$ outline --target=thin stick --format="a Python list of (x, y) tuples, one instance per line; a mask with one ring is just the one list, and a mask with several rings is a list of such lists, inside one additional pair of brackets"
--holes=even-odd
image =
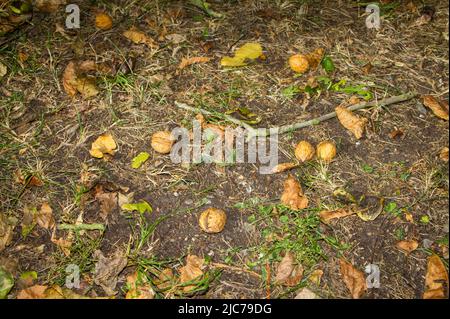
[(239, 272), (244, 272), (249, 274), (260, 279), (261, 279), (261, 275), (253, 271), (246, 269), (234, 266), (228, 265), (221, 263), (211, 263), (211, 266), (214, 268), (227, 269)]
[[(332, 118), (336, 117), (336, 112), (332, 112), (307, 121), (275, 127), (269, 129), (265, 128), (259, 128), (255, 129), (248, 124), (230, 116), (221, 113), (222, 117), (230, 122), (243, 127), (247, 129), (248, 131), (249, 138), (260, 136), (264, 137), (272, 133), (275, 134), (282, 134), (321, 123)], [(352, 111), (356, 111), (373, 107), (382, 107), (406, 101), (414, 98), (419, 95), (414, 92), (404, 94), (387, 98), (380, 101), (362, 102), (351, 106), (347, 108)], [(199, 112), (211, 116), (216, 114), (202, 109), (191, 107), (183, 103), (175, 102), (175, 105), (180, 108), (194, 112)]]
[(58, 225), (58, 229), (61, 230), (71, 230), (75, 231), (86, 230), (99, 230), (103, 231), (105, 230), (105, 226), (102, 224), (94, 223), (92, 224), (62, 224)]

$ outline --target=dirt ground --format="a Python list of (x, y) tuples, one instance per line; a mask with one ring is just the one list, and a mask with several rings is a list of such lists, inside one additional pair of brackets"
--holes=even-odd
[[(76, 293), (92, 297), (108, 295), (94, 280), (99, 250), (107, 257), (119, 251), (127, 256), (127, 266), (117, 274), (116, 298), (124, 298), (129, 288), (126, 277), (137, 271), (149, 281), (158, 298), (186, 297), (199, 298), (292, 298), (305, 286), (322, 298), (351, 298), (341, 274), (339, 259), (344, 258), (362, 272), (369, 263), (379, 266), (381, 287), (368, 289), (362, 298), (423, 298), (428, 256), (438, 254), (448, 268), (449, 179), (448, 163), (440, 158), (440, 151), (449, 144), (448, 122), (437, 117), (416, 98), (397, 104), (363, 110), (357, 113), (368, 120), (365, 137), (358, 140), (334, 119), (280, 136), (279, 162), (295, 161), (294, 148), (299, 141), (306, 140), (315, 145), (324, 140), (335, 141), (338, 156), (329, 164), (315, 159), (285, 173), (262, 175), (257, 164), (208, 164), (182, 165), (172, 163), (169, 156), (156, 153), (149, 144), (153, 132), (190, 125), (196, 114), (176, 107), (175, 101), (219, 113), (245, 106), (263, 119), (256, 127), (279, 126), (311, 119), (330, 112), (353, 94), (329, 91), (308, 97), (294, 88), (304, 87), (311, 76), (327, 75), (322, 68), (297, 77), (286, 62), (291, 55), (323, 48), (337, 68), (331, 77), (367, 88), (376, 100), (409, 92), (430, 95), (448, 101), (448, 2), (425, 1), (436, 10), (431, 22), (418, 25), (423, 1), (393, 1), (381, 5), (381, 29), (367, 29), (364, 6), (355, 1), (210, 1), (210, 7), (223, 17), (213, 17), (186, 1), (75, 1), (81, 8), (81, 28), (74, 30), (61, 29), (67, 16), (63, 9), (50, 13), (34, 13), (33, 19), (0, 40), (0, 60), (9, 70), (0, 82), (0, 213), (16, 221), (11, 242), (0, 253), (0, 264), (9, 269), (16, 279), (25, 272), (36, 271), (35, 285), (64, 285), (67, 265), (79, 265), (82, 283)], [(319, 222), (318, 212), (344, 206), (332, 193), (340, 187), (350, 193), (383, 199), (382, 212), (374, 221), (364, 221), (355, 214), (326, 224)], [(61, 79), (68, 62), (91, 60), (109, 69), (95, 75), (99, 94), (92, 98), (70, 97), (65, 91)], [(156, 282), (162, 270), (169, 267), (177, 277), (189, 254), (206, 258), (205, 275), (196, 292), (182, 293), (175, 289), (162, 289)], [(40, 210), (43, 203), (51, 205), (56, 224), (95, 223), (106, 225), (105, 231), (87, 230), (83, 232), (53, 231), (37, 225), (24, 235), (27, 211)], [(247, 42), (261, 43), (265, 57), (243, 68), (222, 68), (219, 61)], [(294, 213), (280, 204), (283, 183), (290, 173), (298, 179), (309, 201), (308, 208)], [(133, 202), (146, 201), (154, 208), (151, 213), (126, 212), (117, 205), (103, 219), (100, 194), (112, 194), (115, 200), (133, 193)], [(289, 250), (304, 269), (303, 278), (291, 287), (275, 283), (278, 266)], [(216, 235), (203, 232), (198, 225), (199, 214), (208, 207), (222, 208), (228, 216), (224, 230)], [(100, 160), (90, 155), (91, 144), (103, 133), (111, 134), (119, 147), (114, 155)], [(134, 26), (155, 40), (155, 47), (130, 42), (122, 33)], [(113, 19), (113, 28), (105, 31), (96, 29), (94, 21), (97, 10), (107, 12)], [(130, 168), (133, 157), (144, 151), (151, 153), (148, 161), (138, 169)], [(178, 69), (181, 59), (200, 56), (208, 57), (212, 60)], [(415, 240), (419, 246), (408, 255), (395, 246), (401, 240)], [(18, 279), (8, 298), (15, 298), (25, 284)], [(72, 241), (66, 252), (53, 239)], [(230, 125), (221, 118), (205, 116), (209, 122)], [(323, 273), (319, 282), (310, 279), (320, 269)]]

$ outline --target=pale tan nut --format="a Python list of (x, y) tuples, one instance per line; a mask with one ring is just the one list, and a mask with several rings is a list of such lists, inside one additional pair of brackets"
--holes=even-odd
[(296, 147), (295, 152), (295, 156), (299, 161), (304, 162), (311, 160), (314, 157), (315, 153), (315, 149), (309, 142), (305, 141), (300, 141)]
[(292, 70), (298, 73), (304, 73), (308, 71), (310, 67), (310, 65), (307, 57), (304, 55), (296, 54), (298, 55), (294, 55), (289, 58), (289, 65)]
[(335, 144), (333, 142), (329, 141), (323, 141), (317, 145), (317, 157), (322, 160), (326, 162), (330, 162), (333, 160), (337, 153)]
[(221, 232), (224, 228), (226, 223), (227, 217), (226, 213), (223, 210), (215, 208), (209, 208), (201, 213), (199, 220), (199, 224), (202, 230), (208, 233), (217, 233)]
[(98, 13), (95, 18), (95, 24), (98, 29), (103, 30), (108, 30), (112, 28), (113, 27), (113, 23), (112, 19), (108, 14), (104, 13)]
[(174, 139), (170, 131), (159, 131), (155, 133), (154, 133), (151, 138), (151, 145), (153, 149), (157, 152), (161, 154), (169, 154), (174, 143)]

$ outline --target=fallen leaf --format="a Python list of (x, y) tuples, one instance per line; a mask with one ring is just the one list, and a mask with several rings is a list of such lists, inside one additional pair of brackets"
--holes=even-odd
[(108, 134), (104, 134), (100, 136), (92, 143), (92, 144), (90, 152), (91, 155), (96, 158), (103, 158), (105, 154), (114, 155), (116, 151), (117, 147), (117, 145), (115, 141), (112, 136), (113, 135)]
[(425, 95), (427, 96), (423, 96), (423, 104), (427, 107), (432, 110), (435, 115), (440, 118), (448, 121), (449, 119), (449, 106), (447, 101), (441, 100), (439, 101), (434, 97), (430, 95)]
[(376, 219), (383, 211), (384, 207), (384, 198), (382, 197), (371, 195), (364, 195), (359, 198), (359, 202), (355, 209), (358, 217), (364, 221), (372, 221)]
[(45, 291), (46, 291), (48, 287), (47, 286), (39, 285), (34, 285), (34, 286), (26, 288), (20, 291), (17, 296), (17, 299), (44, 299), (45, 297)]
[(392, 130), (389, 134), (389, 136), (391, 139), (402, 138), (404, 137), (404, 131), (401, 129), (396, 129)]
[(14, 279), (12, 275), (8, 272), (1, 266), (0, 267), (0, 300), (2, 299), (6, 299), (7, 296), (11, 290), (14, 285)]
[(423, 299), (446, 299), (446, 288), (448, 296), (449, 281), (448, 274), (445, 266), (442, 261), (438, 256), (434, 254), (428, 258), (427, 272), (425, 279), (425, 291), (423, 295)]
[(99, 92), (95, 84), (95, 79), (87, 76), (86, 73), (92, 71), (96, 71), (97, 69), (95, 62), (91, 61), (83, 61), (78, 63), (74, 61), (70, 61), (66, 67), (64, 71), (62, 80), (64, 89), (69, 96), (74, 97), (78, 92), (86, 99), (94, 96), (98, 94)]
[(281, 197), (281, 203), (293, 210), (298, 210), (305, 209), (308, 205), (308, 200), (304, 194), (300, 185), (298, 181), (290, 174), (286, 180), (285, 179), (284, 186), (284, 191)]
[(325, 161), (326, 162), (331, 162), (334, 158), (336, 155), (336, 147), (334, 143), (330, 141), (322, 141), (317, 145), (316, 150), (317, 157), (321, 160)]
[(315, 153), (315, 149), (309, 142), (305, 141), (300, 141), (297, 145), (295, 151), (295, 156), (299, 161), (304, 162), (311, 160), (314, 157)]
[(21, 274), (18, 281), (17, 285), (23, 289), (27, 287), (29, 287), (33, 285), (35, 281), (38, 277), (38, 275), (36, 271), (28, 271)]
[(417, 241), (413, 240), (405, 240), (397, 242), (396, 247), (408, 255), (413, 251), (417, 249), (419, 245), (419, 244)]
[(139, 168), (149, 159), (150, 155), (150, 154), (146, 152), (142, 152), (132, 159), (132, 165), (131, 165), (133, 169), (137, 169)]
[(64, 239), (63, 237), (60, 238), (56, 238), (56, 226), (53, 230), (51, 237), (51, 239), (52, 243), (56, 244), (63, 252), (65, 256), (70, 256), (71, 252), (72, 241), (68, 239)]
[(34, 0), (33, 5), (33, 7), (41, 12), (52, 13), (57, 11), (61, 5), (66, 4), (67, 0)]
[(355, 214), (356, 213), (352, 210), (347, 208), (348, 209), (340, 209), (328, 211), (321, 211), (319, 214), (320, 219), (323, 223), (327, 224), (333, 219), (345, 217)]
[(144, 33), (140, 31), (135, 28), (131, 28), (130, 30), (124, 32), (123, 34), (126, 38), (130, 40), (135, 44), (144, 44), (148, 46), (149, 48), (153, 49), (158, 48), (158, 46), (155, 41)]
[(445, 147), (440, 151), (439, 156), (439, 157), (442, 161), (447, 162), (449, 161), (449, 148), (447, 147)]
[(159, 273), (158, 277), (154, 282), (160, 290), (166, 290), (170, 287), (174, 285), (175, 283), (176, 278), (174, 276), (173, 270), (169, 268), (165, 268)]
[(189, 285), (188, 283), (190, 283), (201, 278), (203, 275), (203, 271), (202, 269), (204, 265), (204, 259), (199, 257), (195, 255), (188, 255), (186, 258), (186, 265), (179, 269), (180, 277), (180, 283), (184, 285), (183, 290), (185, 292), (189, 292), (195, 289), (196, 285), (194, 284)]
[(105, 191), (102, 185), (96, 185), (95, 189), (94, 190), (94, 198), (99, 202), (100, 206), (100, 217), (105, 221), (113, 210), (117, 208), (118, 204), (118, 194), (117, 192), (113, 192)]
[(214, 208), (209, 208), (204, 211), (200, 214), (199, 223), (201, 229), (207, 233), (217, 233), (221, 232), (224, 228), (227, 220), (227, 216), (224, 210)]
[(174, 143), (174, 139), (170, 131), (160, 131), (155, 133), (154, 133), (151, 138), (151, 145), (153, 149), (157, 152), (161, 154), (169, 154)]
[(143, 214), (146, 212), (151, 213), (153, 210), (150, 204), (145, 201), (142, 201), (138, 203), (126, 203), (121, 206), (122, 210), (129, 211), (137, 211), (141, 214)]
[(48, 229), (52, 229), (55, 225), (55, 220), (53, 216), (53, 211), (49, 204), (46, 202), (44, 202), (41, 207), (39, 211), (37, 213), (36, 220), (37, 224), (43, 228)]
[(287, 171), (292, 169), (298, 167), (298, 164), (291, 162), (287, 162), (289, 163), (282, 163), (277, 165), (272, 169), (272, 173), (279, 173)]
[(351, 111), (344, 107), (340, 106), (334, 108), (338, 119), (343, 126), (348, 130), (352, 132), (357, 139), (362, 138), (367, 120), (358, 116), (353, 114)]
[(7, 68), (4, 64), (0, 62), (0, 82), (1, 80), (7, 73)]
[(225, 67), (236, 67), (243, 66), (247, 65), (247, 60), (255, 60), (263, 54), (262, 46), (258, 43), (246, 43), (235, 51), (234, 57), (223, 57), (221, 60), (221, 65)]
[(108, 30), (112, 28), (113, 24), (112, 18), (107, 14), (105, 13), (98, 13), (95, 18), (95, 24), (98, 29), (103, 30)]
[(303, 288), (299, 291), (294, 299), (302, 299), (306, 300), (315, 299), (320, 299), (320, 297), (309, 289), (305, 287), (306, 288)]
[(6, 215), (6, 214), (0, 212), (0, 253), (11, 243), (13, 236), (14, 224), (10, 221)]
[(277, 270), (275, 278), (275, 282), (278, 284), (282, 284), (286, 286), (296, 286), (301, 280), (303, 276), (303, 268), (300, 264), (296, 264), (295, 259), (292, 253), (287, 252), (279, 264)]
[(136, 271), (127, 277), (127, 286), (129, 289), (126, 294), (125, 299), (154, 299), (155, 293), (151, 286), (143, 276), (142, 276)]
[(25, 206), (23, 212), (23, 217), (21, 223), (21, 233), (23, 238), (26, 238), (32, 231), (36, 225), (37, 224), (36, 217), (38, 213), (37, 214), (37, 209), (34, 207), (31, 208), (27, 206)]
[(99, 249), (94, 252), (94, 257), (98, 260), (95, 266), (94, 275), (93, 277), (94, 283), (102, 287), (105, 292), (108, 296), (114, 295), (117, 293), (115, 290), (117, 284), (118, 276), (127, 265), (127, 257), (123, 253), (118, 250), (114, 253), (115, 254), (107, 259)]
[(190, 58), (183, 58), (181, 62), (178, 67), (179, 70), (182, 70), (188, 66), (192, 65), (193, 64), (206, 63), (210, 61), (210, 58), (208, 57), (192, 57)]
[(354, 266), (342, 258), (340, 260), (340, 271), (343, 278), (344, 282), (349, 290), (353, 299), (359, 299), (364, 294), (367, 289), (366, 279), (364, 273), (355, 268)]
[(308, 59), (310, 69), (316, 69), (320, 64), (321, 63), (325, 53), (325, 51), (323, 48), (319, 48), (311, 52), (306, 55), (307, 61)]

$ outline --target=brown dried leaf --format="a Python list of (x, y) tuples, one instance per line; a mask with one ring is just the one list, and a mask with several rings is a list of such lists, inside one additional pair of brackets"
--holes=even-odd
[(48, 229), (52, 229), (55, 225), (55, 220), (53, 216), (53, 212), (51, 207), (50, 206), (47, 202), (44, 202), (41, 207), (39, 211), (37, 212), (36, 219), (37, 224), (43, 228)]
[(71, 251), (70, 249), (72, 245), (72, 241), (68, 239), (64, 239), (63, 237), (59, 238), (56, 238), (56, 226), (53, 230), (51, 238), (51, 241), (59, 247), (63, 252), (65, 256), (70, 256)]
[(444, 147), (440, 152), (439, 157), (442, 161), (447, 162), (449, 161), (449, 149), (448, 147)]
[(285, 179), (284, 186), (284, 191), (281, 197), (281, 203), (293, 210), (298, 210), (305, 209), (308, 205), (308, 199), (303, 193), (302, 189), (298, 181), (290, 174), (286, 180)]
[(419, 244), (417, 241), (413, 240), (402, 240), (404, 241), (399, 241), (396, 245), (396, 247), (408, 255), (410, 253), (418, 248)]
[(126, 294), (126, 299), (154, 299), (155, 295), (154, 291), (149, 283), (147, 283), (145, 279), (139, 277), (139, 273), (137, 271), (127, 277), (127, 286), (130, 288)]
[(1, 252), (11, 243), (13, 236), (14, 225), (11, 224), (7, 217), (4, 213), (0, 213), (0, 252)]
[(95, 265), (94, 278), (93, 276), (94, 283), (102, 287), (106, 294), (110, 296), (117, 293), (115, 290), (117, 284), (118, 276), (127, 265), (127, 258), (121, 251), (117, 250), (114, 255), (108, 258), (104, 256), (100, 250), (96, 250), (94, 253), (94, 257), (98, 259), (97, 263)]
[[(180, 268), (179, 273), (180, 271), (180, 283), (185, 284), (200, 278), (203, 274), (202, 270), (204, 263), (204, 259), (199, 257), (195, 255), (188, 255), (186, 258), (186, 265)], [(183, 288), (184, 292), (189, 292), (195, 289), (195, 285), (188, 285)]]
[(89, 77), (84, 73), (91, 71), (95, 71), (98, 69), (94, 61), (89, 60), (77, 63), (73, 61), (69, 62), (64, 71), (62, 80), (63, 86), (67, 94), (73, 97), (78, 93), (79, 93), (86, 99), (94, 96), (98, 94), (99, 92), (95, 84), (95, 79)]
[(279, 264), (277, 268), (277, 272), (275, 278), (275, 282), (278, 284), (282, 284), (286, 286), (296, 286), (301, 280), (303, 276), (303, 267), (300, 265), (296, 265), (294, 257), (292, 253), (288, 252), (283, 258)]
[(319, 214), (320, 219), (323, 223), (327, 224), (333, 219), (345, 217), (355, 214), (355, 211), (354, 211), (350, 209), (336, 209), (338, 210), (326, 211), (321, 211)]
[(39, 285), (36, 285), (29, 287), (22, 290), (18, 293), (17, 298), (18, 299), (45, 299), (46, 295), (44, 294), (48, 287), (46, 286)]
[(123, 35), (130, 40), (135, 44), (144, 44), (148, 46), (149, 48), (153, 49), (158, 47), (158, 46), (155, 41), (144, 33), (134, 28), (132, 28), (129, 30), (124, 32)]
[(290, 162), (288, 163), (282, 163), (277, 165), (272, 169), (272, 173), (279, 173), (287, 171), (292, 169), (298, 167), (298, 164)]
[(352, 132), (357, 139), (358, 139), (362, 138), (367, 120), (359, 117), (346, 108), (341, 106), (335, 107), (335, 111), (340, 122), (346, 129)]
[(436, 255), (431, 255), (428, 259), (427, 273), (425, 279), (425, 284), (426, 290), (423, 296), (424, 299), (442, 299), (446, 298), (446, 293), (445, 289), (449, 287), (449, 280), (447, 271), (441, 259)]
[(181, 62), (178, 67), (179, 70), (181, 70), (193, 64), (202, 63), (206, 63), (210, 61), (210, 58), (208, 57), (193, 57), (189, 58), (183, 58)]
[(100, 185), (96, 185), (94, 192), (94, 197), (100, 204), (100, 217), (104, 220), (106, 220), (112, 211), (118, 207), (118, 193), (116, 192), (109, 192), (104, 190), (102, 185), (98, 184)]
[(324, 56), (325, 52), (326, 51), (322, 48), (319, 48), (306, 55), (306, 57), (309, 63), (309, 67), (312, 69), (316, 69), (320, 64)]
[(340, 258), (340, 270), (341, 274), (346, 285), (350, 292), (353, 299), (358, 299), (364, 294), (367, 289), (366, 279), (364, 273), (355, 268), (354, 266), (345, 260), (346, 259)]
[(423, 104), (427, 107), (432, 110), (435, 115), (440, 118), (448, 121), (449, 119), (449, 106), (447, 101), (442, 100), (438, 101), (435, 97), (428, 95), (424, 96), (423, 97)]
[(67, 0), (34, 0), (33, 5), (33, 7), (41, 12), (52, 13), (58, 10), (60, 6), (67, 3)]
[(308, 288), (304, 287), (299, 291), (294, 299), (301, 299), (305, 300), (316, 299), (320, 299), (320, 297)]

